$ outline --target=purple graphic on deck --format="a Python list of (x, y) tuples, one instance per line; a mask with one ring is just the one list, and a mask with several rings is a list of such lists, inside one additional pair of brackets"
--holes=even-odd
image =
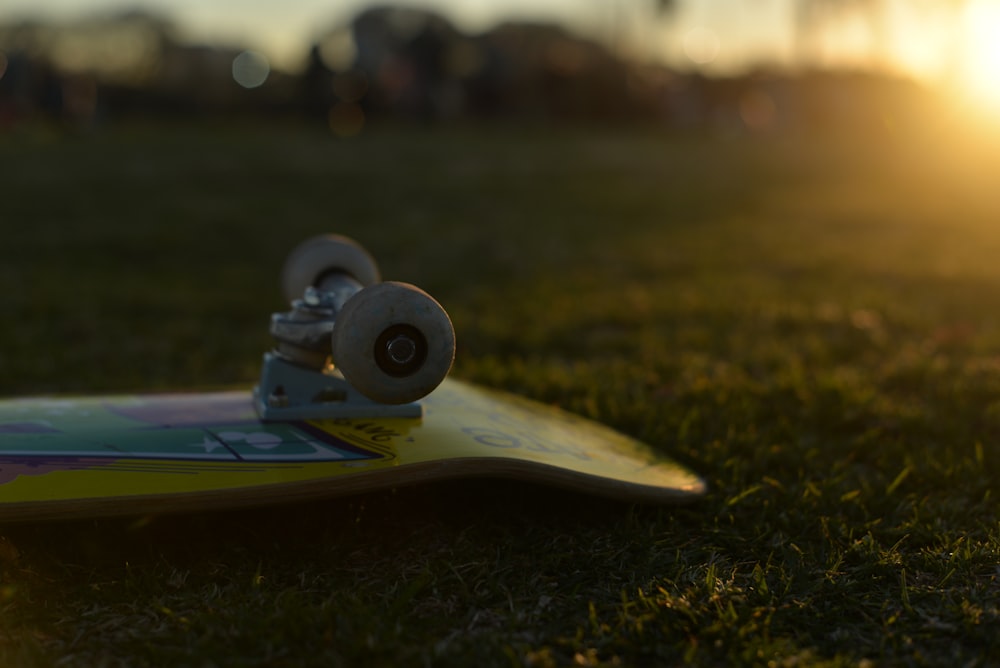
[(346, 442), (307, 422), (259, 422), (245, 393), (225, 393), (212, 396), (210, 400), (182, 395), (164, 395), (108, 400), (28, 400), (8, 403), (0, 414), (0, 486), (23, 476), (36, 476), (58, 471), (98, 468), (121, 470), (147, 470), (151, 467), (162, 473), (195, 473), (200, 469), (228, 464), (244, 469), (251, 466), (289, 465), (319, 462), (357, 461), (384, 458), (389, 455)]
[(257, 417), (247, 394), (234, 393), (215, 396), (209, 402), (202, 398), (183, 395), (155, 395), (141, 398), (129, 403), (106, 403), (103, 407), (107, 412), (144, 423), (151, 426), (199, 426), (237, 422), (256, 421)]

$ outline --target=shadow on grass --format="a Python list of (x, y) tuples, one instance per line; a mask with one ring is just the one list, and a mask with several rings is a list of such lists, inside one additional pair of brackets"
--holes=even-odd
[(411, 487), (385, 492), (249, 509), (161, 515), (5, 525), (0, 530), (11, 547), (38, 560), (98, 567), (140, 564), (148, 559), (196, 563), (233, 550), (261, 554), (314, 550), (321, 544), (395, 546), (431, 531), (462, 533), (484, 526), (505, 527), (512, 531), (549, 525), (554, 531), (580, 526), (611, 528), (632, 510), (629, 504), (527, 483), (486, 479), (471, 479)]
[[(4, 616), (0, 636), (30, 639), (40, 666), (57, 656), (74, 664), (99, 663), (118, 653), (138, 665), (170, 665), (190, 651), (210, 665), (257, 665), (261, 659), (287, 665), (349, 665), (383, 661), (398, 665), (476, 657), (493, 664), (507, 652), (522, 654), (545, 637), (571, 636), (591, 600), (613, 597), (640, 578), (652, 578), (652, 566), (629, 559), (643, 525), (654, 526), (661, 512), (528, 484), (469, 479), (333, 500), (237, 511), (0, 527), (0, 568), (4, 584)], [(34, 665), (32, 654), (5, 654), (0, 641), (0, 656)]]

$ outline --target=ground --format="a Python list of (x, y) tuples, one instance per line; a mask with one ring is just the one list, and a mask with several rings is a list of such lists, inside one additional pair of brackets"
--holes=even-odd
[(996, 145), (943, 127), (905, 135), (890, 129), (757, 136), (679, 135), (652, 128), (375, 128), (349, 141), (295, 126), (120, 126), (80, 135), (32, 127), (1, 136), (3, 242), (0, 246), (0, 395), (249, 387), (268, 344), (267, 316), (282, 307), (277, 275), (286, 252), (309, 235), (332, 230), (358, 238), (379, 260), (386, 278), (414, 282), (435, 295), (453, 316), (459, 343), (454, 375), (562, 406), (642, 439), (702, 473), (711, 487), (705, 499), (684, 507), (630, 506), (513, 483), (464, 481), (282, 508), (0, 527), (0, 664), (29, 666), (570, 665), (974, 665), (998, 662), (1000, 536), (996, 500), (1000, 431), (1000, 200), (995, 195)]

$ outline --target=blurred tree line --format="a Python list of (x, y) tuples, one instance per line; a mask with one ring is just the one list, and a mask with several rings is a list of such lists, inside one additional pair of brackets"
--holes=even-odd
[[(709, 128), (738, 132), (771, 132), (790, 128), (847, 124), (875, 128), (920, 121), (921, 110), (927, 110), (928, 93), (913, 83), (869, 73), (755, 71), (738, 77), (711, 78), (694, 71), (680, 72), (661, 65), (631, 63), (605, 46), (553, 24), (508, 21), (478, 35), (466, 35), (440, 14), (409, 8), (369, 8), (308, 46), (305, 68), (296, 74), (270, 69), (261, 55), (239, 48), (185, 43), (169, 18), (149, 12), (129, 11), (62, 26), (33, 21), (0, 26), (0, 130), (41, 118), (68, 125), (87, 126), (133, 117), (292, 117), (325, 124), (337, 135), (355, 135), (372, 119), (391, 117), (431, 123), (458, 119), (653, 121), (681, 128)], [(876, 0), (810, 0), (813, 13), (849, 3), (874, 7)], [(676, 0), (657, 0), (647, 7), (668, 18), (677, 8)]]

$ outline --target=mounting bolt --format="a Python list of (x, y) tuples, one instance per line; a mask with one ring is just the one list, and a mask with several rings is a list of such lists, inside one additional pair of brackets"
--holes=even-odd
[(267, 398), (267, 403), (269, 407), (278, 408), (287, 407), (289, 403), (289, 399), (282, 385), (278, 385)]
[(305, 291), (302, 299), (305, 304), (310, 307), (316, 307), (321, 305), (323, 301), (321, 293), (314, 287), (310, 286)]

